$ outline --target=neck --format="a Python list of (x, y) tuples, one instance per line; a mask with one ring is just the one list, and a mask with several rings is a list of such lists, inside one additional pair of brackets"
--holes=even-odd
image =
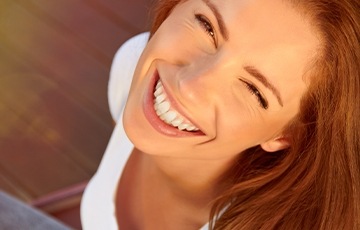
[(226, 188), (226, 184), (223, 179), (223, 175), (227, 171), (234, 159), (201, 160), (193, 159), (184, 159), (167, 157), (150, 155), (137, 150), (138, 154), (142, 157), (147, 176), (152, 180), (156, 179), (159, 184), (180, 199), (195, 205), (207, 205), (222, 192)]

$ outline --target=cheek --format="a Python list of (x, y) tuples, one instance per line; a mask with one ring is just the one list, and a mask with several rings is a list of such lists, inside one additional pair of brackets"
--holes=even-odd
[(217, 130), (217, 136), (224, 144), (224, 146), (230, 145), (237, 143), (238, 147), (245, 149), (258, 145), (280, 134), (284, 127), (287, 125), (291, 118), (286, 111), (270, 113), (259, 113), (256, 107), (250, 106), (247, 104), (243, 104), (235, 106), (229, 107), (229, 109), (223, 112), (218, 115)]
[(147, 49), (148, 54), (150, 59), (161, 59), (173, 64), (179, 64), (183, 65), (186, 64), (196, 57), (200, 57), (207, 53), (208, 45), (204, 40), (203, 37), (198, 34), (199, 33), (190, 22), (179, 22), (165, 21), (152, 38), (149, 42)]
[[(170, 18), (163, 22), (163, 23), (155, 33), (151, 39), (149, 43), (152, 47), (153, 50), (164, 51), (166, 52), (164, 53), (169, 53), (172, 51), (178, 51), (185, 47), (186, 44), (189, 43), (190, 38), (187, 34), (183, 32), (183, 27), (182, 23), (181, 23), (176, 20), (172, 20), (174, 19)], [(171, 49), (168, 48), (173, 48)]]

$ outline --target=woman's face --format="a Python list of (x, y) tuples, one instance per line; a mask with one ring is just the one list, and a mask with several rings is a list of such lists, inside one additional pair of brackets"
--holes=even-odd
[(215, 159), (231, 157), (250, 147), (261, 145), (266, 150), (275, 151), (284, 147), (280, 142), (267, 149), (267, 144), (276, 141), (285, 126), (298, 112), (300, 99), (308, 87), (304, 77), (308, 70), (318, 48), (318, 40), (309, 23), (298, 12), (282, 1), (252, 0), (188, 0), (176, 6), (148, 43), (140, 59), (136, 69), (124, 115), (124, 127), (129, 137), (137, 148), (150, 154), (198, 159)]

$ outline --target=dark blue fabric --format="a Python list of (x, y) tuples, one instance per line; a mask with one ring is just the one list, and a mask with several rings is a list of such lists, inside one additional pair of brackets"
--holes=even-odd
[(30, 206), (5, 193), (5, 192), (0, 191), (0, 230), (63, 230), (69, 230), (70, 228), (62, 224), (49, 216)]

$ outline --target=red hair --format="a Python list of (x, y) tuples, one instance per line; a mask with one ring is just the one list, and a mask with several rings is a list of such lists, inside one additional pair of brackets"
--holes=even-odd
[[(286, 230), (311, 229), (337, 230), (342, 229), (360, 229), (360, 104), (360, 72), (359, 68), (360, 58), (360, 2), (356, 0), (310, 0), (306, 1), (288, 0), (291, 4), (312, 21), (314, 26), (321, 36), (322, 45), (310, 74), (311, 80), (310, 87), (302, 99), (299, 113), (288, 126), (286, 132), (290, 134), (292, 146), (286, 150), (270, 154), (262, 151), (260, 147), (255, 147), (240, 154), (237, 160), (227, 174), (226, 178), (230, 178), (231, 186), (215, 201), (209, 218), (212, 222), (212, 229), (236, 229), (240, 230), (259, 229), (282, 229)], [(162, 23), (181, 0), (160, 0), (155, 10), (154, 21), (151, 33), (155, 33)]]

